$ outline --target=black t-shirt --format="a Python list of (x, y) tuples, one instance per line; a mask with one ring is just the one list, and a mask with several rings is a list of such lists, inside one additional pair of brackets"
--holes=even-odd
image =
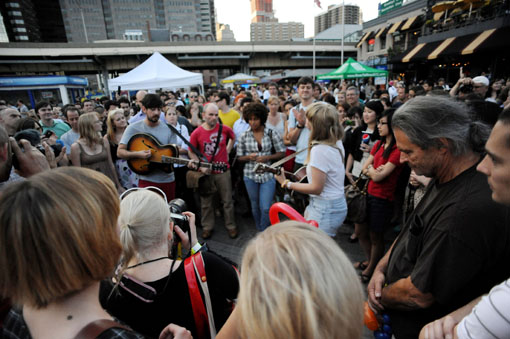
[(423, 293), (431, 293), (436, 300), (430, 308), (416, 311), (402, 311), (388, 310), (396, 338), (417, 338), (422, 327), (429, 322), (439, 318), (460, 307), (486, 292), (492, 287), (510, 276), (510, 212), (508, 208), (491, 200), (491, 192), (485, 175), (476, 171), (476, 164), (448, 182), (441, 184), (435, 181), (431, 182), (425, 195), (407, 221), (391, 253), (386, 274), (386, 283), (391, 284), (398, 280), (411, 276), (412, 283)]
[[(364, 124), (356, 128), (355, 128), (350, 137), (347, 154), (352, 154), (354, 160), (359, 161), (363, 158), (363, 152), (360, 148), (362, 141), (363, 131), (366, 131), (367, 126)], [(376, 127), (372, 134), (371, 132), (370, 139), (372, 143), (380, 139), (379, 133)]]
[[(162, 329), (171, 323), (184, 327), (192, 332), (193, 337), (198, 338), (196, 329), (183, 262), (179, 267), (172, 273), (169, 280), (165, 277), (159, 280), (151, 282), (143, 282), (156, 290), (158, 295), (153, 302), (147, 303), (143, 301), (121, 288), (117, 288), (112, 294), (113, 283), (109, 281), (101, 282), (100, 300), (103, 307), (113, 316), (124, 322), (136, 331), (149, 337), (158, 338)], [(204, 262), (215, 322), (217, 332), (221, 328), (230, 314), (231, 308), (226, 299), (234, 300), (237, 296), (239, 286), (237, 274), (233, 267), (217, 256), (209, 252), (203, 253)]]

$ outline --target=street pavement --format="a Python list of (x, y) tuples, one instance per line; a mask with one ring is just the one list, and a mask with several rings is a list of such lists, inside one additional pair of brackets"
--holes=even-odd
[[(236, 221), (239, 232), (239, 236), (235, 239), (230, 239), (224, 226), (223, 217), (216, 217), (215, 227), (211, 237), (205, 241), (209, 249), (222, 256), (240, 265), (241, 264), (243, 251), (247, 244), (257, 233), (254, 221), (251, 215), (247, 217), (243, 217), (243, 213), (246, 212), (246, 207), (239, 204), (234, 204)], [(353, 231), (353, 226), (344, 224), (338, 231), (334, 239), (353, 263), (359, 261), (364, 260), (364, 255), (358, 243), (353, 243), (349, 242), (349, 237)], [(385, 236), (386, 248), (390, 246), (397, 234), (393, 229), (387, 231)], [(373, 338), (372, 333), (364, 326), (363, 339)], [(203, 239), (200, 238), (201, 230), (199, 227), (197, 230), (200, 242), (203, 243)], [(366, 288), (366, 284), (362, 287)]]

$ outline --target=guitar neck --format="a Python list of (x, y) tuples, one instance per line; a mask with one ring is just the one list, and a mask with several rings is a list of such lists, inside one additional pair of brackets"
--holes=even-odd
[[(188, 164), (190, 160), (188, 159), (174, 157), (162, 156), (162, 159), (161, 159), (163, 163), (171, 163), (175, 164), (186, 165)], [(212, 163), (201, 162), (193, 161), (195, 164), (199, 164), (200, 168), (201, 167), (212, 169), (213, 165)]]

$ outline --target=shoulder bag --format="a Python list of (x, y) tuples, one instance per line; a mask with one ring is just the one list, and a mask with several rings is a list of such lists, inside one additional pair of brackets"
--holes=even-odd
[(361, 180), (361, 175), (354, 184), (350, 184), (344, 187), (344, 193), (346, 200), (348, 209), (347, 212), (347, 219), (355, 223), (360, 224), (366, 222), (367, 210), (367, 190), (369, 179), (368, 179), (361, 190), (358, 186), (358, 182)]

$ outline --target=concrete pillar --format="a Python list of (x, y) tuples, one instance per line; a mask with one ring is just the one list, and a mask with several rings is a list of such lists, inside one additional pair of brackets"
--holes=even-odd
[(69, 97), (67, 92), (67, 88), (64, 85), (60, 85), (58, 86), (62, 100), (62, 103), (65, 105), (70, 103)]

